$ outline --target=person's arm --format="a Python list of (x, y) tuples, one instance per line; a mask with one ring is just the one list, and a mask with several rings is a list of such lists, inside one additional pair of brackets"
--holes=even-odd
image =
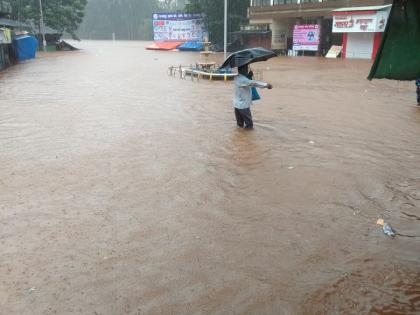
[(268, 83), (261, 81), (254, 80), (250, 80), (246, 78), (245, 78), (239, 82), (238, 83), (239, 86), (244, 87), (251, 87), (266, 88), (271, 89), (272, 87), (272, 85)]
[(249, 86), (253, 87), (264, 88), (268, 88), (270, 84), (262, 81), (254, 80), (249, 80), (250, 82), (249, 81)]

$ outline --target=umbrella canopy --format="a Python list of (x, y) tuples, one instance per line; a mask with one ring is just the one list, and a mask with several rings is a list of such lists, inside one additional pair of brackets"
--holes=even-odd
[(269, 59), (277, 56), (274, 51), (259, 47), (257, 48), (252, 48), (239, 51), (233, 53), (225, 60), (220, 68), (229, 68), (240, 67), (252, 63), (261, 61), (265, 61)]

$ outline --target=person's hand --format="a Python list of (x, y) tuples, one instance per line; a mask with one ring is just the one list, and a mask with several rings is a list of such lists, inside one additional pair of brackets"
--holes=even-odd
[(267, 86), (268, 89), (272, 89), (273, 87), (269, 82)]

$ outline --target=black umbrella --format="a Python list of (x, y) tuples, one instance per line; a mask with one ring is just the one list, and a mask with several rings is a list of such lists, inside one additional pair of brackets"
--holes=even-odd
[(239, 51), (231, 54), (223, 63), (220, 68), (229, 68), (240, 67), (252, 63), (261, 61), (265, 61), (269, 59), (277, 56), (276, 53), (270, 50), (260, 47), (257, 48), (252, 48)]

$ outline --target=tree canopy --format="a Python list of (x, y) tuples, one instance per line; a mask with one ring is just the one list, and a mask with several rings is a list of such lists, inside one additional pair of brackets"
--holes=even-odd
[[(205, 23), (209, 33), (210, 41), (220, 45), (223, 43), (224, 31), (224, 0), (191, 0), (186, 7), (187, 11), (196, 13), (197, 12), (206, 14)], [(249, 1), (239, 0), (228, 0), (228, 32), (238, 31), (241, 25), (247, 24), (247, 12), (249, 5)]]
[[(68, 33), (75, 37), (75, 32), (82, 21), (84, 16), (84, 11), (87, 1), (88, 0), (42, 0), (45, 25), (61, 33)], [(3, 0), (4, 3), (8, 3), (11, 9), (9, 14), (9, 18), (22, 21), (31, 22), (39, 27), (39, 23), (40, 15), (39, 0)]]
[(80, 27), (78, 33), (82, 38), (91, 39), (111, 39), (114, 32), (117, 39), (139, 40), (152, 39), (152, 13), (159, 10), (158, 1), (154, 0), (89, 0), (86, 10), (86, 16), (84, 21)]
[[(192, 13), (206, 13), (205, 23), (209, 32), (210, 40), (214, 43), (223, 44), (223, 13), (224, 11), (223, 0), (190, 0), (190, 1), (178, 0), (89, 0), (86, 10), (86, 16), (78, 32), (82, 38), (97, 39), (111, 39), (114, 32), (117, 39), (126, 39), (149, 40), (153, 38), (152, 29), (152, 13), (159, 11), (167, 12), (180, 10), (183, 11), (185, 2), (187, 3), (185, 10)], [(228, 28), (229, 32), (238, 31), (241, 25), (246, 24), (247, 20), (247, 10), (249, 5), (249, 1), (241, 0), (228, 0)]]
[[(114, 32), (117, 39), (152, 39), (152, 12), (182, 10), (186, 1), (182, 0), (61, 0), (42, 0), (45, 25), (62, 33), (66, 32), (75, 37), (77, 32), (80, 37), (92, 39), (111, 39)], [(224, 0), (189, 0), (185, 9), (189, 12), (206, 14), (205, 21), (211, 41), (216, 44), (223, 44), (223, 20)], [(2, 7), (9, 7), (8, 17), (22, 21), (30, 22), (34, 25), (39, 27), (39, 0), (0, 0)], [(228, 0), (228, 31), (233, 32), (239, 30), (240, 26), (247, 23), (247, 11), (250, 1), (240, 0)]]

